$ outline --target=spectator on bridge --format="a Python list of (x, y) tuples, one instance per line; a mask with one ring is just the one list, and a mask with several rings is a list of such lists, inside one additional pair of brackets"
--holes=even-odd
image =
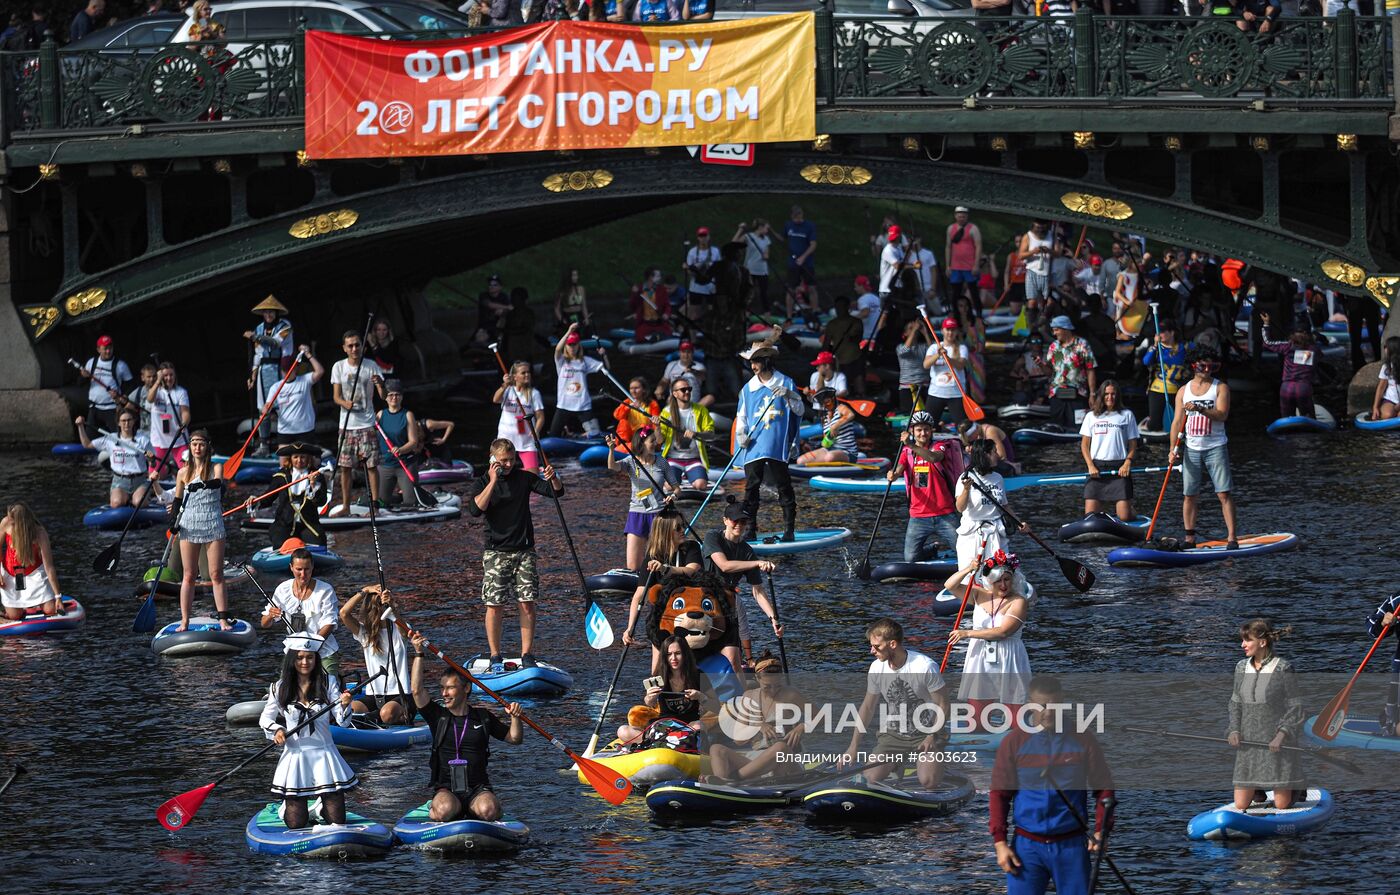
[(945, 233), (945, 250), (944, 257), (950, 289), (948, 300), (950, 307), (954, 305), (958, 295), (963, 294), (975, 297), (978, 277), (977, 262), (982, 255), (982, 236), (976, 224), (970, 222), (970, 213), (968, 207), (958, 206), (955, 210), (953, 223), (948, 226)]
[(684, 0), (682, 15), (683, 21), (710, 21), (714, 19), (715, 5), (715, 0)]
[(1232, 4), (1240, 11), (1236, 24), (1239, 29), (1246, 32), (1256, 31), (1262, 34), (1271, 31), (1281, 11), (1281, 0), (1232, 0)]
[(769, 292), (769, 252), (772, 242), (771, 228), (766, 220), (760, 217), (755, 219), (750, 225), (741, 221), (732, 242), (744, 245), (744, 266), (750, 276), (754, 300), (749, 307), (757, 313), (768, 313), (770, 309)]
[(800, 287), (804, 287), (803, 294), (807, 296), (815, 309), (820, 307), (817, 291), (814, 255), (818, 244), (815, 223), (806, 220), (802, 206), (792, 205), (790, 217), (779, 239), (784, 243), (788, 253), (788, 289), (793, 293)]
[(1104, 15), (1113, 16), (1134, 16), (1140, 14), (1138, 0), (1102, 0), (1101, 7)]
[(191, 42), (208, 41), (217, 41), (225, 39), (225, 26), (213, 19), (212, 7), (208, 0), (197, 0), (194, 4), (194, 13), (188, 31)]
[(473, 341), (477, 344), (483, 346), (499, 341), (501, 323), (505, 315), (510, 309), (509, 298), (498, 275), (493, 274), (489, 277), (487, 290), (479, 294), (477, 308), (477, 328)]
[(86, 6), (75, 15), (70, 25), (69, 42), (80, 40), (103, 25), (103, 16), (105, 12), (105, 0), (89, 0)]
[(972, 0), (971, 5), (975, 15), (981, 17), (1007, 17), (1013, 15), (1013, 0)]
[(639, 23), (659, 23), (680, 21), (681, 12), (676, 0), (638, 0), (633, 7), (633, 21)]
[(45, 9), (36, 4), (30, 9), (30, 17), (28, 21), (22, 20), (0, 43), (0, 51), (16, 51), (37, 50), (43, 41), (44, 33), (48, 30), (47, 13)]

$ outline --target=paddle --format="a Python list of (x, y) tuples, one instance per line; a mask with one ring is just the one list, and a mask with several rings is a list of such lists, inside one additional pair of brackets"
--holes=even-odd
[[(949, 361), (949, 366), (952, 378), (962, 398), (964, 413), (970, 420), (979, 421), (984, 419), (986, 415), (983, 409), (968, 396), (959, 378), (952, 369)], [(939, 353), (945, 360), (949, 360), (947, 354), (942, 345), (942, 340), (930, 321), (925, 304), (919, 304), (917, 309), (925, 324), (935, 345), (939, 347)]]
[[(624, 633), (623, 646), (621, 653), (617, 662), (596, 724), (584, 753), (584, 757), (591, 757), (596, 751), (601, 731), (613, 698), (614, 692), (631, 645), (627, 638), (631, 633), (632, 629), (630, 625)], [(642, 587), (643, 596), (651, 585), (654, 578), (654, 572), (649, 570)]]
[(884, 509), (893, 485), (894, 478), (887, 478), (887, 485), (883, 493), (865, 553), (856, 571), (857, 578), (868, 581), (871, 575), (871, 570), (869, 560), (872, 550), (881, 522)]
[[(374, 427), (389, 448), (390, 452), (408, 477), (413, 486), (414, 497), (420, 507), (431, 509), (437, 504), (429, 494), (429, 500), (425, 501), (423, 494), (423, 490), (419, 484), (417, 476), (409, 469), (381, 427), (377, 418), (374, 418)], [(371, 471), (366, 463), (366, 476), (370, 475)], [(386, 504), (389, 495), (385, 495)]]
[(1165, 472), (1163, 481), (1149, 527), (1143, 539), (1144, 543), (1151, 543), (1152, 535), (1161, 508), (1168, 482), (1171, 476), (1172, 466), (1170, 460), (1173, 451), (1169, 446), (1169, 457)]
[[(1280, 745), (1281, 750), (1303, 753), (1353, 773), (1362, 774), (1362, 769), (1351, 761), (1330, 755), (1323, 750), (1296, 746)], [(1125, 731), (1173, 738), (1194, 740), (1228, 745), (1229, 741), (1225, 738), (1183, 733), (1124, 725), (1120, 728)], [(1267, 742), (1241, 740), (1240, 745), (1268, 749), (1272, 747)]]
[[(1093, 895), (1096, 889), (1102, 865), (1107, 856), (1108, 839), (1112, 829), (1112, 823), (1118, 799), (1110, 795), (1101, 798), (1100, 803), (1104, 808), (1104, 820), (1103, 829), (1100, 835), (1089, 882), (1088, 895)], [(1113, 871), (1118, 872), (1115, 866)]]
[[(571, 555), (586, 605), (585, 614), (585, 634), (590, 646), (597, 650), (604, 650), (614, 642), (614, 634), (604, 612), (594, 599), (587, 586), (585, 575), (570, 533), (559, 495), (554, 492), (551, 502), (555, 505), (563, 533)], [(522, 416), (528, 427), (542, 466), (550, 465), (541, 444), (532, 414), (526, 413)], [(504, 375), (507, 371), (504, 361), (496, 347), (497, 343), (493, 343), (491, 347)], [(525, 407), (517, 390), (511, 386), (518, 407)]]
[[(1156, 345), (1156, 352), (1159, 369), (1159, 376), (1163, 385), (1163, 395), (1164, 403), (1162, 431), (1171, 432), (1174, 415), (1174, 402), (1168, 388), (1162, 344), (1158, 341)], [(1149, 302), (1156, 335), (1160, 337), (1160, 327), (1157, 302)]]
[(2, 784), (0, 784), (0, 795), (3, 795), (4, 793), (19, 775), (25, 772), (25, 768), (21, 765), (17, 763), (8, 779)]
[(156, 613), (155, 596), (164, 570), (167, 565), (171, 549), (176, 539), (173, 535), (168, 535), (160, 562), (156, 568), (156, 574), (151, 578), (149, 590), (132, 624), (132, 633), (149, 633), (155, 629)]
[[(836, 400), (849, 406), (859, 415), (863, 417), (868, 417), (877, 409), (877, 405), (875, 401), (867, 399), (850, 399), (837, 396)], [(810, 388), (802, 388), (798, 390), (809, 396), (815, 392)]]
[(1395, 616), (1389, 624), (1384, 626), (1354, 674), (1338, 694), (1331, 699), (1317, 717), (1311, 729), (1313, 734), (1319, 738), (1328, 741), (1334, 740), (1342, 728), (1347, 716), (1347, 710), (1350, 694), (1356, 682), (1385, 636), (1396, 623), (1400, 616)]
[[(1091, 895), (1096, 884), (1099, 867), (1098, 862), (1106, 861), (1125, 891), (1130, 895), (1135, 895), (1135, 891), (1112, 858), (1107, 856), (1105, 849), (1108, 830), (1112, 815), (1117, 803), (1116, 799), (1111, 796), (1105, 796), (1099, 802), (1105, 807), (1104, 828), (1099, 840), (1096, 863), (1091, 872), (1091, 886), (1086, 891), (1086, 895)], [(1047, 763), (1040, 774), (1040, 780), (1050, 785), (1070, 812), (1079, 828), (1079, 833), (1092, 838), (1093, 834), (1086, 818), (1049, 775), (1051, 765)]]
[[(256, 577), (256, 571), (253, 566), (245, 563), (243, 566), (248, 578), (259, 592), (267, 605), (274, 609), (278, 608), (272, 598), (263, 587)], [(293, 634), (298, 633), (293, 627), (286, 614), (282, 613), (279, 617), (283, 622), (288, 634)]]
[(230, 509), (222, 512), (222, 516), (227, 517), (241, 511), (249, 510), (255, 504), (262, 501), (318, 474), (321, 470), (316, 470), (261, 494), (252, 496)]
[[(777, 627), (782, 626), (779, 608), (779, 603), (771, 571), (767, 575), (769, 598), (774, 611), (774, 622)], [(788, 663), (785, 650), (784, 636), (778, 635), (777, 639), (782, 667), (784, 675), (788, 673)]]
[[(378, 583), (382, 592), (387, 592), (386, 578), (383, 565), (381, 547), (377, 527), (377, 516), (375, 501), (371, 500), (369, 510), (370, 525), (373, 541)], [(397, 688), (398, 694), (406, 694), (411, 692), (411, 688), (406, 688), (400, 678), (398, 664), (393, 658), (394, 644), (394, 627), (387, 628), (389, 636), (389, 642), (386, 656), (389, 666), (393, 673), (394, 684)], [(366, 476), (370, 474), (369, 465), (366, 461)]]
[[(100, 552), (93, 562), (94, 571), (101, 574), (110, 574), (114, 572), (120, 560), (120, 548), (134, 521), (156, 490), (152, 487), (147, 489), (140, 502), (125, 524), (116, 542)], [(157, 465), (156, 471), (158, 479), (175, 454), (173, 446)], [(171, 446), (178, 444), (188, 424), (184, 422), (177, 431)], [(167, 389), (166, 394), (167, 402), (174, 406)]]
[[(631, 792), (632, 784), (627, 778), (592, 760), (581, 756), (571, 750), (560, 740), (549, 733), (522, 712), (520, 719), (576, 763), (588, 781), (601, 796), (612, 805), (620, 805)], [(471, 672), (448, 657), (434, 644), (425, 638), (423, 644), (425, 648), (476, 687), (504, 707), (509, 707), (509, 703), (500, 695), (476, 678)], [(394, 623), (411, 642), (415, 631), (403, 619), (396, 617)], [(609, 630), (609, 642), (611, 642), (611, 631)]]
[[(733, 467), (740, 454), (752, 445), (752, 438), (747, 438), (742, 446), (732, 454), (730, 460), (718, 478), (716, 478), (709, 491), (690, 521), (691, 527), (696, 522), (707, 505), (722, 483), (729, 470)], [(756, 414), (754, 419), (762, 419), (768, 409), (776, 398), (771, 393), (767, 399)]]
[[(977, 568), (981, 566), (985, 553), (987, 539), (984, 535), (980, 540), (977, 566), (967, 575), (967, 585), (959, 609), (952, 627), (954, 631), (959, 630), (961, 621), (964, 615), (966, 606), (976, 579)], [(945, 648), (945, 652), (940, 665), (940, 674), (945, 670), (953, 645), (950, 639)]]
[[(178, 831), (189, 823), (214, 788), (277, 746), (276, 742), (272, 741), (209, 784), (181, 794), (165, 802), (157, 809), (156, 818), (161, 825), (172, 832)], [(331, 710), (339, 703), (333, 702), (307, 718), (286, 733), (285, 740), (312, 723)], [(371, 681), (386, 674), (385, 669), (380, 671), (351, 688), (349, 693), (361, 689)]]
[(230, 480), (234, 479), (241, 465), (245, 453), (251, 442), (255, 438), (261, 425), (276, 402), (282, 388), (294, 375), (302, 358), (302, 354), (298, 352), (286, 374), (273, 391), (266, 403), (261, 413), (242, 446), (223, 463), (223, 478)]
[[(1088, 567), (1077, 561), (1059, 555), (1028, 527), (1025, 533), (1035, 542), (1055, 558), (1068, 582), (1082, 593), (1089, 591), (1095, 583), (1095, 575)], [(992, 491), (981, 480), (977, 473), (969, 473), (969, 482), (975, 487), (1009, 519), (1019, 528), (1025, 524), (1005, 505), (999, 502)]]

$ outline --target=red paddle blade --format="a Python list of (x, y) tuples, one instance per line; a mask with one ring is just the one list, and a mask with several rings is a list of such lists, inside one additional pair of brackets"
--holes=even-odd
[(858, 399), (842, 400), (849, 406), (859, 415), (863, 417), (868, 417), (876, 410), (876, 402), (868, 399)]
[(241, 465), (248, 444), (246, 441), (243, 446), (226, 460), (223, 465), (222, 474), (225, 480), (232, 481), (236, 475)]
[(628, 797), (632, 789), (632, 783), (624, 776), (593, 760), (577, 755), (571, 755), (585, 777), (602, 798), (614, 806), (622, 804)]
[(1348, 687), (1331, 701), (1318, 716), (1311, 729), (1315, 736), (1326, 741), (1333, 741), (1341, 730), (1346, 719), (1347, 698), (1350, 688)]
[(984, 410), (974, 401), (969, 397), (964, 397), (963, 401), (964, 411), (967, 417), (974, 421), (980, 421), (984, 419), (986, 415)]
[(216, 784), (212, 783), (187, 792), (166, 801), (157, 811), (157, 821), (171, 832), (180, 830), (192, 819)]

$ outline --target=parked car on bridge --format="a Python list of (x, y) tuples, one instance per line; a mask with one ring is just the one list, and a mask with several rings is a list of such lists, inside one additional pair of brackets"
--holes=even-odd
[[(349, 34), (367, 34), (405, 32), (443, 32), (443, 37), (464, 32), (469, 28), (465, 18), (438, 6), (406, 0), (226, 0), (215, 5), (213, 20), (224, 27), (229, 50), (236, 53), (240, 47), (250, 42), (292, 35), (304, 24), (307, 29)], [(173, 38), (174, 43), (193, 43), (188, 27), (183, 27)], [(185, 22), (193, 23), (194, 12), (191, 6)]]
[(105, 50), (115, 52), (135, 49), (145, 52), (153, 52), (157, 48), (170, 42), (176, 31), (182, 28), (187, 19), (182, 13), (164, 12), (130, 19), (96, 30), (81, 38), (66, 45), (65, 50)]
[[(974, 15), (969, 0), (834, 0), (834, 16), (837, 20), (906, 18), (911, 19), (966, 17)], [(717, 0), (715, 20), (728, 20), (798, 12), (817, 11), (823, 4), (817, 0)]]

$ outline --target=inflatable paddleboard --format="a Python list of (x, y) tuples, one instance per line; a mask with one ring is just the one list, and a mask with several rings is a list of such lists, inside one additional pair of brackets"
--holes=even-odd
[(950, 815), (960, 810), (976, 796), (976, 789), (966, 777), (948, 774), (934, 790), (926, 791), (901, 789), (885, 783), (850, 782), (821, 787), (804, 795), (801, 806), (816, 818), (827, 821), (893, 823)]
[[(285, 554), (271, 547), (265, 547), (255, 552), (248, 562), (258, 571), (272, 573), (290, 573), (291, 553)], [(307, 544), (306, 548), (313, 558), (313, 573), (318, 576), (332, 574), (346, 563), (344, 558), (330, 548)]]
[(589, 593), (625, 596), (630, 596), (635, 592), (638, 582), (636, 573), (629, 569), (613, 569), (600, 574), (589, 576), (584, 580)]
[(450, 465), (437, 465), (422, 467), (417, 471), (418, 483), (424, 485), (459, 483), (470, 481), (475, 475), (473, 465), (463, 460), (456, 460)]
[[(561, 695), (573, 686), (573, 679), (566, 671), (550, 663), (541, 661), (533, 668), (522, 667), (519, 657), (504, 659), (505, 672), (496, 675), (489, 671), (490, 659), (485, 656), (473, 656), (466, 667), (482, 684), (505, 697), (544, 697)], [(472, 693), (480, 696), (483, 691), (473, 683)]]
[(1267, 802), (1253, 804), (1247, 811), (1240, 811), (1230, 802), (1217, 809), (1199, 814), (1188, 822), (1187, 835), (1192, 840), (1227, 841), (1296, 835), (1321, 826), (1329, 820), (1335, 811), (1335, 801), (1327, 789), (1308, 789), (1305, 799), (1286, 809), (1276, 809), (1272, 803), (1272, 791), (1266, 794)]
[(1313, 744), (1325, 747), (1343, 747), (1382, 751), (1400, 752), (1400, 738), (1381, 735), (1379, 722), (1373, 719), (1348, 718), (1344, 721), (1341, 729), (1333, 740), (1326, 741), (1312, 734), (1312, 728), (1318, 716), (1312, 716), (1304, 724), (1304, 738)]
[[(683, 779), (694, 779), (710, 771), (709, 755), (658, 747), (633, 751), (620, 750), (615, 741), (590, 757), (593, 761), (604, 766), (613, 772), (627, 777), (636, 787), (645, 788), (664, 782)], [(580, 783), (590, 785), (580, 769), (576, 774)]]
[(1010, 404), (999, 408), (996, 416), (1005, 421), (1021, 421), (1031, 419), (1041, 419), (1048, 418), (1051, 412), (1048, 405), (1034, 404)]
[(1294, 432), (1319, 432), (1334, 431), (1337, 427), (1337, 421), (1326, 408), (1319, 404), (1315, 404), (1316, 418), (1299, 415), (1280, 418), (1273, 421), (1266, 428), (1266, 433), (1270, 435), (1276, 435)]
[[(380, 727), (373, 726), (357, 727), (343, 727), (332, 723), (330, 729), (333, 741), (342, 752), (352, 752), (373, 753), (402, 750), (411, 746), (430, 742), (432, 734), (429, 726), (419, 725)], [(229, 712), (237, 708), (237, 703)]]
[(540, 444), (547, 456), (553, 459), (560, 459), (578, 456), (585, 448), (602, 445), (602, 438), (565, 438), (549, 436), (545, 436), (540, 439)]
[(891, 465), (890, 458), (862, 456), (857, 462), (822, 462), (805, 464), (797, 463), (789, 463), (788, 468), (791, 476), (798, 478), (810, 478), (820, 475), (830, 478), (863, 478), (882, 473)]
[[(607, 465), (610, 448), (602, 443), (584, 448), (578, 456), (578, 461), (581, 466), (592, 468), (599, 468)], [(627, 454), (619, 451), (613, 451), (614, 456), (618, 461), (627, 456)]]
[(180, 657), (202, 655), (228, 655), (238, 653), (257, 642), (256, 630), (245, 620), (237, 620), (229, 631), (221, 630), (217, 619), (205, 617), (192, 617), (187, 631), (177, 633), (178, 622), (172, 622), (158, 631), (151, 642), (151, 649), (155, 654), (170, 657)]
[(618, 344), (618, 350), (629, 355), (645, 355), (671, 352), (677, 350), (681, 340), (673, 336), (650, 341), (639, 342), (634, 339), (623, 339)]
[(935, 558), (930, 560), (915, 562), (896, 561), (879, 564), (871, 569), (871, 580), (884, 584), (891, 584), (946, 580), (958, 567), (955, 552), (945, 551)]
[[(438, 503), (436, 507), (423, 510), (411, 504), (397, 508), (376, 510), (375, 523), (380, 526), (394, 524), (438, 522), (461, 517), (461, 495), (440, 492), (433, 495)], [(325, 530), (334, 531), (368, 527), (371, 523), (368, 506), (352, 504), (350, 514), (342, 516), (320, 515), (319, 525)], [(243, 517), (242, 527), (254, 529), (268, 529), (274, 521), (272, 515), (257, 515), (252, 517)]]
[(97, 448), (89, 448), (84, 446), (80, 443), (75, 442), (73, 443), (58, 443), (53, 445), (51, 449), (51, 454), (55, 456), (69, 457), (94, 456), (98, 454)]
[[(817, 490), (846, 493), (883, 494), (886, 483), (883, 478), (869, 479), (845, 479), (820, 475), (809, 478), (809, 485)], [(1088, 480), (1087, 473), (1040, 473), (1005, 477), (1005, 490), (1010, 491), (1032, 486), (1071, 485), (1082, 485)], [(1132, 470), (1132, 474), (1159, 474), (1166, 471), (1166, 466), (1137, 467)], [(902, 477), (895, 480), (891, 488), (891, 494), (905, 494), (906, 486)], [(1179, 471), (1179, 465), (1172, 468)]]
[(1011, 436), (1014, 443), (1021, 445), (1039, 445), (1063, 443), (1078, 443), (1081, 437), (1078, 431), (1053, 430), (1049, 429), (1027, 427), (1015, 430)]
[[(819, 422), (802, 425), (799, 430), (799, 434), (800, 438), (809, 440), (820, 439), (823, 433), (823, 425)], [(851, 428), (857, 438), (866, 436), (866, 428), (858, 421), (852, 423), (848, 424), (847, 428)]]
[(612, 350), (616, 343), (610, 339), (595, 337), (583, 339), (579, 343), (582, 350), (595, 350), (600, 348), (606, 350)]
[(1400, 431), (1400, 416), (1386, 420), (1372, 420), (1369, 411), (1355, 415), (1354, 424), (1358, 430), (1369, 431)]
[(526, 825), (518, 821), (504, 820), (494, 822), (466, 819), (440, 823), (431, 821), (429, 815), (430, 801), (407, 813), (395, 826), (392, 832), (397, 841), (408, 848), (437, 851), (447, 854), (472, 854), (505, 853), (516, 851), (529, 841), (530, 831)]
[(850, 538), (853, 534), (849, 528), (800, 529), (795, 532), (793, 542), (782, 542), (780, 533), (767, 533), (747, 542), (757, 556), (781, 555), (811, 552), (834, 546)]
[(278, 803), (270, 803), (249, 821), (244, 835), (250, 850), (256, 853), (278, 856), (291, 856), (341, 860), (382, 856), (392, 847), (394, 835), (389, 828), (347, 811), (345, 825), (317, 825), (295, 830), (288, 829), (278, 815)]
[(110, 531), (123, 529), (134, 514), (135, 518), (131, 523), (132, 528), (145, 528), (155, 524), (168, 523), (171, 518), (163, 506), (145, 506), (138, 510), (133, 506), (128, 505), (120, 507), (100, 506), (87, 511), (83, 517), (83, 524), (88, 527)]
[(1106, 512), (1094, 512), (1086, 515), (1083, 519), (1062, 525), (1059, 532), (1060, 540), (1071, 543), (1122, 542), (1135, 543), (1142, 540), (1151, 521), (1150, 517), (1139, 515), (1129, 522), (1125, 522), (1113, 515)]
[(46, 616), (36, 608), (28, 611), (22, 619), (12, 620), (0, 618), (0, 636), (33, 636), (71, 631), (82, 626), (86, 618), (85, 610), (76, 599), (63, 594), (61, 598), (63, 612), (53, 616)]
[(246, 726), (255, 725), (259, 722), (262, 711), (266, 704), (266, 698), (241, 701), (234, 704), (227, 709), (225, 719), (227, 724), (234, 726)]
[(649, 809), (656, 814), (677, 816), (694, 815), (729, 816), (758, 813), (787, 805), (790, 799), (787, 791), (770, 787), (748, 786), (738, 783), (703, 783), (692, 780), (676, 780), (651, 787), (646, 794), (646, 802)]
[(1115, 549), (1108, 554), (1108, 563), (1115, 566), (1160, 567), (1185, 567), (1229, 559), (1241, 558), (1290, 550), (1298, 547), (1299, 539), (1294, 533), (1272, 533), (1238, 538), (1239, 547), (1235, 550), (1227, 550), (1225, 540), (1202, 541), (1196, 548), (1171, 551), (1142, 547), (1126, 547)]

